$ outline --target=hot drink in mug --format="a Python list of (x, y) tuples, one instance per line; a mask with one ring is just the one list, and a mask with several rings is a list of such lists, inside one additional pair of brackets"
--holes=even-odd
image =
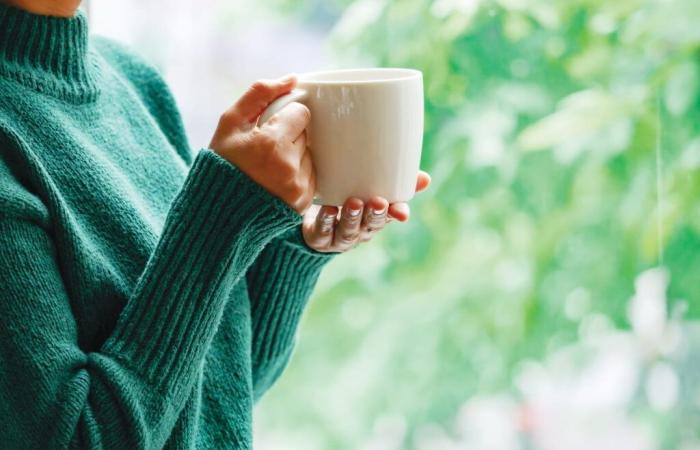
[(296, 89), (274, 101), (260, 117), (259, 123), (263, 123), (286, 105), (294, 101), (304, 103), (311, 112), (311, 121), (307, 130), (307, 144), (310, 150), (317, 176), (315, 203), (339, 206), (348, 198), (357, 197), (365, 201), (374, 196), (382, 196), (391, 203), (408, 201), (414, 196), (421, 155), (423, 128), (423, 85), (421, 72), (413, 69), (384, 68), (316, 72), (299, 75)]

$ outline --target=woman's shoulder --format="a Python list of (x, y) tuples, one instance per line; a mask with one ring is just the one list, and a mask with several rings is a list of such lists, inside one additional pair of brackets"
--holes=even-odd
[(102, 58), (121, 78), (125, 82), (129, 84), (138, 95), (143, 103), (161, 127), (168, 138), (188, 164), (192, 159), (181, 117), (174, 98), (168, 86), (157, 67), (136, 51), (124, 44), (102, 36), (91, 36), (91, 45)]
[(162, 78), (159, 71), (156, 66), (147, 59), (144, 55), (124, 44), (115, 40), (99, 35), (93, 35), (90, 40), (91, 45), (108, 63), (112, 67), (125, 74), (136, 77)]
[(124, 44), (102, 36), (91, 36), (91, 46), (101, 58), (102, 62), (106, 64), (127, 83), (131, 84), (142, 97), (161, 97), (172, 98), (169, 89), (158, 68), (145, 57), (133, 49)]

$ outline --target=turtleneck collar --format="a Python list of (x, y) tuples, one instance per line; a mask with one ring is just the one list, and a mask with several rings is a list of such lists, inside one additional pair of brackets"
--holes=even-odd
[(38, 15), (16, 8), (0, 4), (0, 74), (13, 79), (32, 88), (42, 92), (76, 102), (90, 101), (95, 99), (97, 95), (96, 71), (95, 62), (88, 48), (88, 27), (86, 15), (79, 10), (73, 17), (66, 18)]

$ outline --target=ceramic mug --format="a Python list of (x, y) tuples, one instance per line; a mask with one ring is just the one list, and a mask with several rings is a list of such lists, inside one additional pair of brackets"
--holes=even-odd
[(316, 172), (317, 184), (314, 203), (341, 206), (348, 197), (357, 197), (366, 202), (371, 196), (382, 196), (391, 203), (410, 200), (414, 195), (422, 148), (424, 107), (422, 73), (414, 69), (391, 68), (374, 68), (317, 72), (298, 75), (298, 88), (272, 102), (261, 116), (258, 123), (263, 123), (289, 103), (301, 102), (311, 110), (311, 121), (307, 129), (307, 140)]

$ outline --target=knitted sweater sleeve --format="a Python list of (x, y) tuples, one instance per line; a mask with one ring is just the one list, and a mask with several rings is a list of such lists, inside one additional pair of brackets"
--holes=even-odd
[(162, 448), (172, 430), (198, 376), (221, 317), (232, 285), (240, 279), (270, 240), (301, 222), (298, 215), (212, 151), (200, 151), (181, 190), (172, 204), (162, 234), (113, 331), (101, 348), (90, 350), (81, 348), (69, 297), (57, 263), (48, 214), (36, 196), (16, 194), (0, 186), (0, 387), (0, 438), (3, 448)]
[(300, 226), (292, 228), (270, 242), (261, 253), (248, 271), (246, 277), (251, 305), (252, 325), (252, 372), (254, 399), (259, 399), (281, 374), (291, 354), (297, 327), (305, 306), (322, 269), (336, 253), (320, 253), (305, 245)]
[[(253, 385), (256, 399), (262, 395), (280, 375), (291, 353), (293, 338), (303, 309), (322, 267), (331, 259), (332, 255), (316, 252), (305, 245), (300, 233), (300, 228), (296, 226), (270, 242), (253, 264), (247, 274), (248, 288), (251, 299), (251, 308), (253, 316), (252, 369)], [(130, 84), (157, 122), (162, 131), (186, 162), (190, 163), (188, 146), (180, 114), (170, 90), (156, 68), (132, 49), (106, 38), (97, 37), (92, 41), (123, 79)]]

